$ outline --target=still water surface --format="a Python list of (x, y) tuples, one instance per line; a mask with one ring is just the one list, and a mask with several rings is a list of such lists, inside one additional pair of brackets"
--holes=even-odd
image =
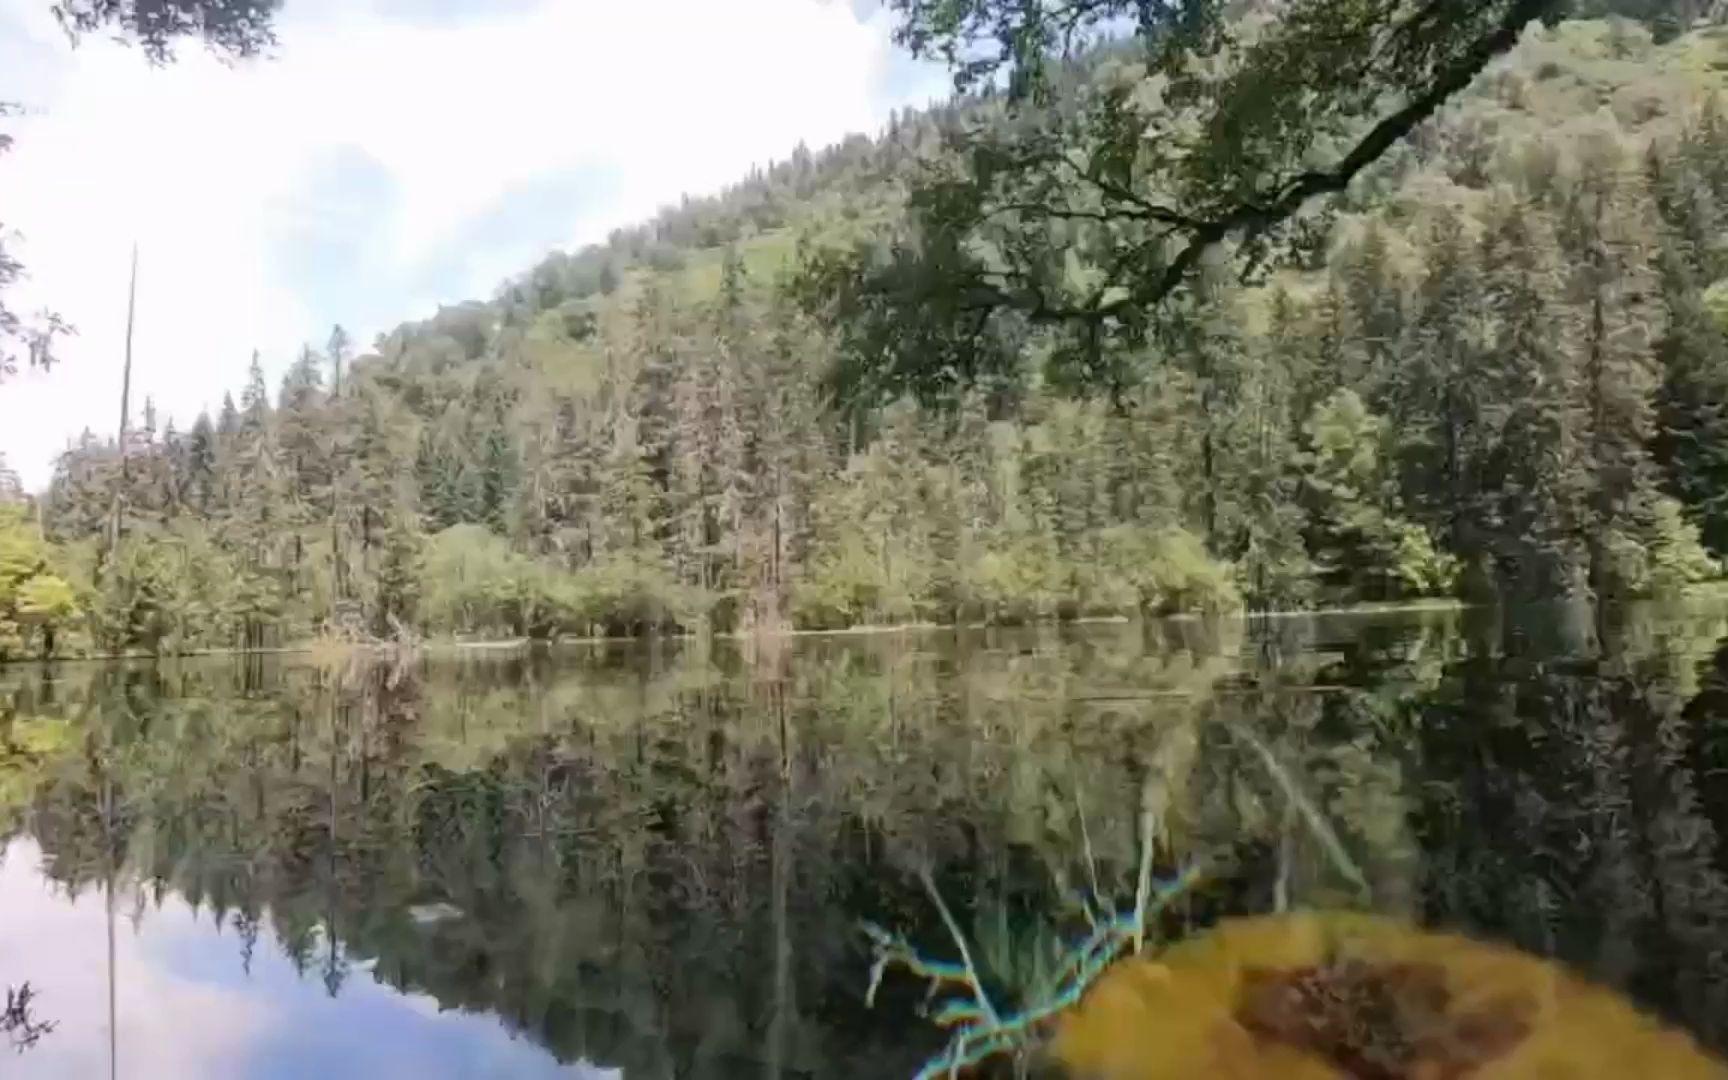
[(31, 986), (33, 1022), (52, 1024), (28, 1049), (0, 1052), (5, 1077), (680, 1077), (907, 1076), (937, 1040), (915, 1013), (922, 988), (891, 981), (872, 1011), (861, 1002), (869, 960), (860, 920), (896, 925), (939, 954), (947, 945), (917, 873), (927, 866), (993, 970), (1012, 971), (1087, 877), (1086, 848), (1106, 888), (1132, 875), (1142, 800), (1157, 811), (1161, 870), (1205, 858), (1213, 878), (1170, 915), (1178, 934), (1230, 913), (1309, 905), (1373, 907), (1556, 956), (1728, 1052), (1728, 602), (1702, 600), (1596, 619), (1587, 611), (1442, 612), (792, 640), (772, 648), (625, 645), (334, 667), (284, 659), (12, 668), (0, 672), (0, 983)]

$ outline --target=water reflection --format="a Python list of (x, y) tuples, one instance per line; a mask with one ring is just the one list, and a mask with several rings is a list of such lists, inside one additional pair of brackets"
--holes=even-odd
[(430, 661), (407, 670), (270, 661), (14, 669), (0, 675), (0, 823), (11, 838), (0, 878), (0, 983), (30, 982), (55, 1030), (8, 1065), (28, 1076), (100, 1075), (107, 1071), (106, 903), (115, 882), (115, 1048), (121, 1076), (570, 1076), (907, 1076), (937, 1040), (914, 1013), (921, 987), (891, 984), (873, 1011), (861, 1004), (867, 958), (858, 920), (891, 922), (937, 947), (944, 939), (916, 876), (927, 865), (996, 968), (1008, 970), (1076, 884), (1079, 825), (1105, 874), (1133, 866), (1140, 799), (1150, 789), (1164, 837), (1160, 861), (1221, 857), (1219, 879), (1171, 916), (1176, 933), (1235, 911), (1321, 904), (1395, 911), (1561, 957), (1728, 1050), (1728, 784), (1706, 782), (1728, 765), (1728, 606), (1708, 604), (1599, 619), (1572, 614), (1360, 616), (798, 641), (775, 648), (628, 646)]
[(113, 955), (107, 954), (108, 907), (104, 890), (90, 887), (73, 894), (43, 874), (43, 852), (32, 840), (17, 839), (7, 846), (0, 874), (0, 959), (8, 972), (29, 972), (39, 995), (35, 1008), (56, 1027), (31, 1049), (5, 1059), (6, 1076), (95, 1077), (116, 1074), (129, 1078), (389, 1076), (608, 1078), (616, 1073), (560, 1063), (531, 1041), (513, 1038), (487, 1016), (445, 1012), (432, 996), (397, 991), (368, 977), (351, 979), (337, 998), (303, 976), (282, 952), (268, 948), (249, 954), (239, 940), (244, 928), (207, 908), (199, 910), (171, 892), (158, 897), (122, 886), (118, 891)]

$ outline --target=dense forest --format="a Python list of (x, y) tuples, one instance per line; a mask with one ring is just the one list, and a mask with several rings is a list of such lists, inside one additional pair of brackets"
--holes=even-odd
[(1529, 29), (1519, 45), (1356, 180), (1238, 258), (1206, 258), (1152, 320), (1060, 324), (1039, 314), (976, 308), (947, 271), (984, 262), (1071, 291), (1110, 295), (1109, 169), (1020, 178), (1063, 193), (1065, 209), (1003, 232), (943, 233), (938, 224), (994, 165), (976, 150), (979, 131), (1052, 139), (1074, 115), (1101, 124), (1156, 90), (1138, 53), (1106, 44), (1051, 73), (1047, 93), (1019, 102), (984, 87), (930, 110), (897, 114), (882, 133), (791, 158), (575, 254), (555, 253), (484, 300), (447, 308), (358, 348), (339, 327), (271, 387), (255, 354), (239, 394), (212, 416), (166, 420), (147, 404), (120, 441), (88, 433), (61, 457), (49, 491), (0, 509), (0, 655), (97, 648), (153, 651), (284, 644), (312, 636), (527, 635), (816, 628), (916, 621), (1008, 622), (1179, 611), (1290, 608), (1425, 597), (1623, 599), (1671, 591), (1716, 574), (1728, 546), (1728, 186), (1728, 31), (1698, 5), (1657, 4), (1644, 20), (1614, 15)]

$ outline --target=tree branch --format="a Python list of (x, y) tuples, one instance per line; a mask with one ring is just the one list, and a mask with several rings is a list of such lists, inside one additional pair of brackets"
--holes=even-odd
[(1180, 227), (1192, 228), (1200, 224), (1197, 219), (1152, 201), (1125, 187), (1082, 168), (1065, 155), (1057, 154), (1053, 156), (1058, 164), (1065, 165), (1079, 178), (1087, 182), (1109, 197), (1128, 204), (1134, 210), (1126, 212), (1122, 215), (1156, 221)]
[(1332, 169), (1309, 171), (1282, 186), (1268, 203), (1245, 203), (1212, 220), (1194, 224), (1185, 245), (1159, 275), (1130, 290), (1130, 294), (1098, 309), (1100, 315), (1114, 314), (1131, 305), (1148, 305), (1160, 302), (1179, 288), (1207, 251), (1239, 232), (1262, 232), (1294, 216), (1309, 200), (1344, 191), (1354, 178), (1432, 116), (1455, 95), (1465, 89), (1495, 59), (1515, 46), (1526, 26), (1556, 8), (1558, 0), (1518, 0), (1493, 30), (1476, 41), (1463, 55), (1442, 70), (1424, 93), (1374, 125)]
[(1515, 46), (1525, 26), (1557, 7), (1557, 0), (1518, 0), (1494, 30), (1477, 41), (1463, 56), (1440, 72), (1428, 91), (1376, 124), (1334, 168), (1324, 171), (1309, 171), (1292, 182), (1266, 207), (1245, 206), (1234, 215), (1246, 223), (1257, 217), (1281, 218), (1290, 216), (1304, 203), (1315, 196), (1343, 191), (1355, 176), (1438, 111), (1452, 97), (1466, 88), (1496, 58)]

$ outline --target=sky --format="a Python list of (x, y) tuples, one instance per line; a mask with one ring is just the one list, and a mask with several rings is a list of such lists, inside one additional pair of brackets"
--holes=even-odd
[(577, 248), (688, 194), (709, 194), (803, 143), (813, 148), (883, 126), (890, 110), (943, 96), (944, 73), (903, 56), (889, 42), (889, 15), (863, 0), (286, 0), (272, 57), (235, 66), (187, 43), (173, 66), (152, 69), (138, 51), (92, 37), (73, 48), (49, 15), (50, 0), (0, 0), (0, 100), (21, 102), (26, 115), (6, 122), (17, 143), (0, 161), (0, 221), (29, 278), (7, 296), (14, 310), (53, 309), (77, 326), (52, 372), (20, 374), (0, 386), (0, 452), (33, 491), (46, 485), (55, 456), (86, 427), (106, 437), (117, 427), (130, 249), (139, 248), (133, 391), (135, 419), (146, 397), (182, 428), (239, 386), (254, 347), (273, 383), (303, 343), (321, 344), (338, 322), (359, 342), (444, 304), (483, 297), (554, 248)]

